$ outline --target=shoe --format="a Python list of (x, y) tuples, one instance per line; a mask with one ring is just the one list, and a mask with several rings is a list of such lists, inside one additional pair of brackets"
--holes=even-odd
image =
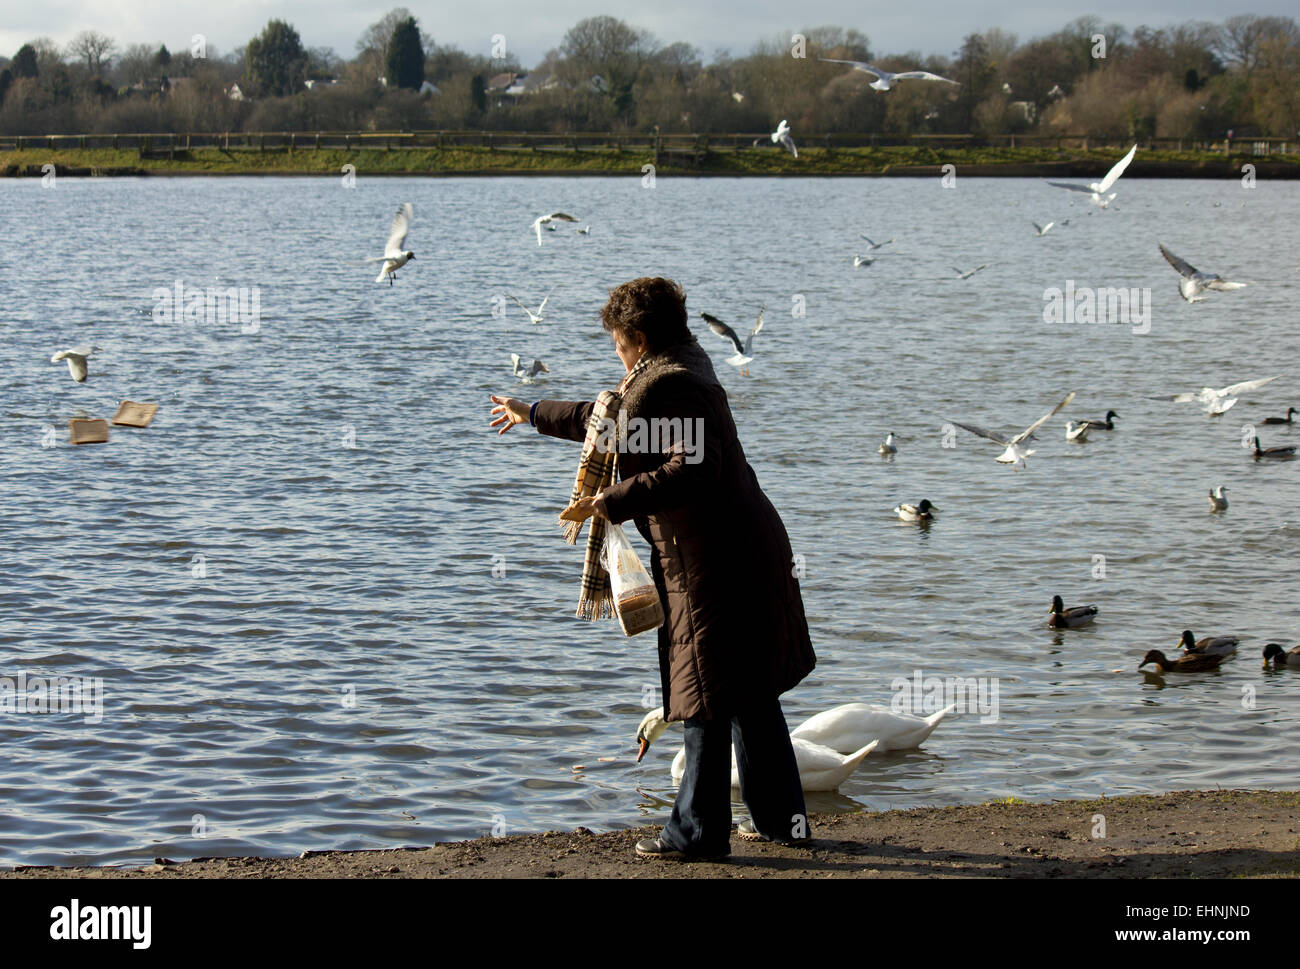
[(775, 842), (779, 844), (790, 846), (806, 846), (812, 843), (812, 837), (806, 837), (797, 839), (793, 838), (772, 839), (758, 832), (751, 818), (747, 819), (738, 824), (737, 834), (741, 839), (752, 841)]
[(636, 854), (641, 857), (681, 860), (687, 860), (710, 861), (724, 858), (730, 855), (729, 848), (723, 851), (707, 855), (691, 854), (665, 846), (659, 838), (641, 840), (636, 846)]

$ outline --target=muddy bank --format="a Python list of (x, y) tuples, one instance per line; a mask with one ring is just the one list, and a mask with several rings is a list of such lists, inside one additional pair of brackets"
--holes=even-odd
[(635, 841), (657, 834), (657, 826), (600, 834), (585, 830), (492, 838), (382, 851), (310, 852), (299, 858), (214, 858), (125, 869), (25, 867), (0, 872), (0, 879), (49, 878), (387, 878), (877, 878), (1147, 878), (1300, 877), (1300, 792), (1193, 791), (1156, 795), (1045, 803), (1007, 803), (812, 817), (813, 845), (799, 848), (732, 839), (732, 856), (725, 861), (684, 863), (636, 858)]

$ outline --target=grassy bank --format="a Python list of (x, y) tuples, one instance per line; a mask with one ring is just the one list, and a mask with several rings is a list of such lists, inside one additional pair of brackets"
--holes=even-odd
[(45, 878), (628, 878), (882, 878), (915, 877), (1081, 878), (1300, 877), (1299, 793), (1270, 791), (1188, 791), (1165, 794), (1037, 803), (1008, 799), (975, 805), (811, 817), (811, 845), (794, 847), (732, 839), (732, 855), (724, 861), (684, 863), (636, 858), (636, 840), (657, 835), (652, 827), (596, 834), (582, 827), (571, 833), (526, 834), (378, 851), (311, 851), (297, 858), (202, 858), (180, 864), (164, 859), (142, 869), (25, 867), (0, 872), (0, 879)]
[[(772, 147), (663, 152), (657, 158), (650, 152), (607, 149), (573, 150), (463, 146), (439, 148), (302, 149), (198, 148), (187, 151), (142, 153), (133, 149), (30, 149), (0, 152), (0, 175), (39, 176), (45, 164), (55, 164), (57, 173), (70, 175), (202, 174), (261, 175), (340, 175), (344, 165), (354, 165), (358, 175), (471, 175), (516, 174), (581, 175), (642, 174), (642, 165), (655, 164), (657, 174), (753, 176), (837, 175), (938, 175), (943, 165), (955, 165), (959, 174), (1081, 178), (1100, 176), (1123, 152), (1114, 150), (1088, 152), (1041, 147), (930, 148), (918, 145), (828, 149), (809, 145), (796, 158)], [(1141, 151), (1127, 172), (1134, 177), (1240, 177), (1243, 164), (1253, 164), (1259, 178), (1300, 178), (1300, 154), (1260, 156), (1203, 152)]]

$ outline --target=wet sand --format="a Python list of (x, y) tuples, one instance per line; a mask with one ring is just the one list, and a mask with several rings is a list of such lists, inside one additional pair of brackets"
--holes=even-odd
[(1246, 791), (1193, 791), (1154, 795), (1043, 803), (1002, 803), (842, 815), (812, 815), (812, 846), (799, 848), (732, 838), (732, 856), (720, 862), (685, 862), (635, 857), (635, 842), (658, 833), (657, 826), (599, 834), (584, 829), (436, 844), (431, 847), (373, 851), (306, 852), (299, 858), (214, 858), (133, 868), (20, 866), (0, 873), (0, 879), (45, 878), (665, 878), (825, 878), (829, 877), (1022, 878), (1147, 878), (1300, 877), (1300, 792)]

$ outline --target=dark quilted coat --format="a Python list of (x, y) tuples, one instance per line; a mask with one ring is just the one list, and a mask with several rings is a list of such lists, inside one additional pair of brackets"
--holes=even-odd
[[(666, 720), (728, 718), (745, 699), (779, 695), (795, 686), (814, 668), (815, 662), (787, 532), (775, 508), (762, 491), (741, 447), (725, 394), (704, 351), (694, 338), (656, 354), (626, 393), (623, 406), (629, 418), (703, 419), (702, 460), (691, 464), (680, 445), (654, 453), (619, 452), (619, 482), (605, 491), (611, 521), (632, 521), (651, 547), (650, 568), (668, 618), (657, 634)], [(583, 440), (592, 403), (541, 401), (534, 420), (540, 432), (576, 441)]]

